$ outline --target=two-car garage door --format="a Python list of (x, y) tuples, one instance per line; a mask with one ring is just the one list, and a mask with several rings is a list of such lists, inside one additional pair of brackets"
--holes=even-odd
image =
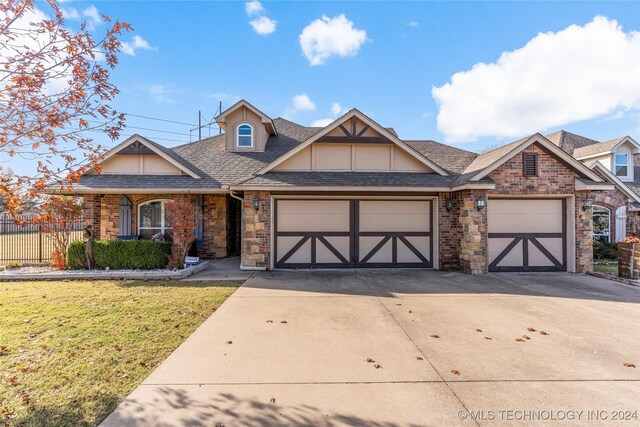
[(489, 264), (488, 268), (489, 272), (530, 271), (566, 271), (567, 225), (566, 220), (567, 216), (566, 199), (490, 199), (488, 205), (488, 250)]
[(402, 267), (431, 268), (433, 259), (434, 243), (432, 238), (433, 222), (433, 200), (319, 200), (307, 199), (283, 200), (275, 199), (274, 204), (274, 248), (276, 268), (332, 268), (349, 267), (353, 268)]

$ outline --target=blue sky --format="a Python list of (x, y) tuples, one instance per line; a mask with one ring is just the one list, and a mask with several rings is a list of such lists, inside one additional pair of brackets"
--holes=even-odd
[[(64, 1), (71, 27), (84, 18), (90, 20), (93, 7), (113, 18), (129, 22), (136, 31), (123, 37), (135, 55), (122, 54), (113, 78), (122, 92), (114, 105), (123, 112), (196, 124), (199, 109), (208, 120), (213, 117), (219, 99), (227, 106), (243, 97), (272, 117), (285, 116), (306, 126), (318, 120), (335, 118), (339, 111), (356, 107), (383, 125), (394, 127), (403, 139), (432, 139), (472, 150), (482, 150), (536, 131), (547, 133), (561, 128), (600, 140), (628, 134), (640, 140), (640, 91), (630, 71), (640, 71), (636, 59), (624, 60), (639, 45), (640, 17), (640, 2), (619, 2), (262, 2), (249, 17), (245, 2), (113, 1), (88, 2)], [(447, 84), (456, 73), (471, 70), (477, 63), (494, 64), (503, 53), (521, 49), (541, 32), (553, 33), (499, 68), (475, 71), (468, 80), (440, 93), (440, 107), (431, 90)], [(184, 135), (129, 129), (124, 134), (139, 132), (170, 147), (180, 143), (163, 139), (189, 141), (189, 126), (129, 117), (128, 125), (179, 133)], [(310, 39), (330, 44), (329, 52), (343, 49), (347, 56), (332, 53), (318, 66), (305, 56), (299, 39), (306, 27), (325, 16), (309, 32)], [(601, 47), (591, 48), (582, 38), (595, 37), (616, 44), (609, 54)], [(581, 66), (569, 73), (564, 65), (555, 69), (551, 66), (574, 54)], [(262, 17), (269, 22), (261, 30), (270, 34), (258, 34), (249, 22)], [(608, 18), (588, 31), (586, 26), (598, 15)], [(325, 31), (347, 31), (336, 40)], [(438, 116), (443, 105), (448, 110), (439, 127)], [(561, 32), (574, 24), (574, 32)], [(141, 37), (135, 49), (134, 35)], [(567, 107), (567, 98), (576, 100)]]

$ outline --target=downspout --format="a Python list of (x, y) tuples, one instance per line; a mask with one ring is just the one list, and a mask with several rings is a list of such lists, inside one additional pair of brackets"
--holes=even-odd
[(236, 199), (241, 202), (241, 256), (240, 269), (247, 271), (264, 271), (267, 269), (264, 267), (251, 267), (243, 266), (242, 253), (243, 239), (242, 235), (245, 227), (244, 220), (244, 215), (243, 211), (244, 207), (244, 199), (235, 194), (232, 190), (228, 190), (231, 197)]

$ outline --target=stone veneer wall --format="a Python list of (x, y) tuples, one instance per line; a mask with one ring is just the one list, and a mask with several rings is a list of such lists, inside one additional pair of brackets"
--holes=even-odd
[(119, 233), (119, 195), (113, 194), (106, 194), (101, 196), (100, 213), (100, 239), (107, 240), (115, 240)]
[(593, 225), (592, 220), (593, 218), (591, 210), (583, 211), (582, 207), (587, 196), (592, 196), (591, 192), (587, 191), (580, 191), (575, 193), (575, 223), (576, 221), (575, 243), (576, 273), (588, 273), (592, 271), (593, 253), (593, 239), (592, 235)]
[(477, 275), (478, 274), (483, 274), (487, 272), (487, 258), (488, 254), (487, 235), (487, 209), (478, 210), (476, 206), (476, 200), (481, 197), (487, 198), (487, 191), (479, 190), (467, 190), (460, 192), (460, 207), (459, 222), (462, 229), (462, 233), (460, 241), (460, 268), (464, 273)]
[[(245, 191), (242, 207), (242, 246), (241, 250), (242, 254), (241, 258), (243, 267), (270, 269), (271, 235), (271, 199), (270, 192), (266, 191)], [(259, 209), (256, 211), (253, 204), (254, 195), (257, 195), (259, 199)]]
[(84, 222), (85, 226), (91, 225), (94, 231), (94, 235), (96, 240), (100, 239), (100, 221), (101, 217), (100, 215), (101, 195), (94, 195), (93, 194), (84, 196), (83, 210)]
[(200, 256), (207, 258), (222, 258), (228, 256), (229, 217), (229, 197), (225, 195), (205, 195), (203, 202), (203, 246)]

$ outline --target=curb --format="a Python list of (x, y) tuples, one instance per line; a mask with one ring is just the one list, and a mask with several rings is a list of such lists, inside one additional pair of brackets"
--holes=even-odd
[(638, 287), (640, 286), (640, 282), (629, 279), (624, 278), (620, 278), (620, 277), (598, 272), (591, 272), (586, 274), (600, 278), (618, 282), (623, 283), (630, 286)]
[(198, 265), (181, 270), (162, 272), (127, 272), (111, 273), (105, 272), (99, 273), (89, 272), (85, 272), (70, 274), (0, 274), (0, 281), (7, 281), (46, 280), (179, 280), (188, 277), (209, 267), (212, 261), (204, 261)]

